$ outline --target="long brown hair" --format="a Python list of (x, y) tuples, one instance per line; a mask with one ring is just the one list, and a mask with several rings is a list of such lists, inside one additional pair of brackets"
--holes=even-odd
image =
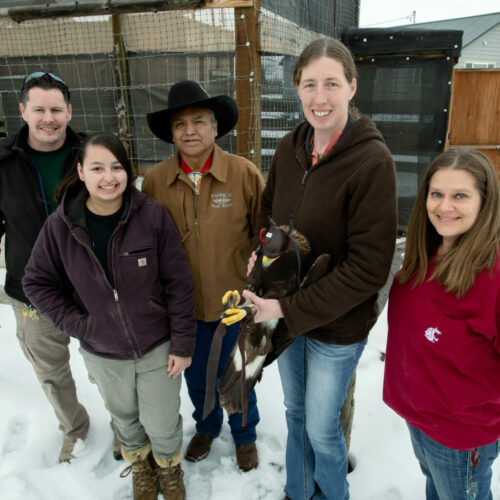
[(459, 297), (466, 293), (473, 284), (478, 274), (486, 268), (492, 268), (497, 258), (500, 240), (500, 198), (497, 174), (489, 159), (483, 154), (475, 150), (454, 148), (439, 155), (429, 165), (418, 193), (408, 226), (405, 255), (401, 271), (399, 273), (399, 282), (404, 283), (413, 278), (415, 287), (424, 281), (428, 271), (429, 260), (437, 250), (443, 239), (437, 232), (427, 216), (426, 202), (431, 178), (440, 169), (454, 169), (463, 170), (472, 175), (482, 200), (480, 211), (472, 227), (463, 234), (458, 237), (453, 248), (438, 260), (432, 278), (437, 279), (448, 292), (453, 292)]
[(132, 166), (124, 146), (120, 139), (109, 133), (96, 133), (85, 138), (78, 151), (74, 161), (69, 170), (67, 175), (59, 184), (55, 190), (55, 199), (58, 204), (66, 191), (72, 192), (79, 191), (86, 188), (84, 183), (80, 178), (78, 174), (77, 163), (83, 164), (88, 146), (93, 145), (99, 145), (104, 147), (113, 154), (122, 166), (127, 174), (127, 185), (124, 194), (128, 194), (132, 188), (135, 177), (134, 176)]
[[(299, 85), (302, 74), (302, 70), (312, 62), (323, 57), (331, 58), (341, 63), (343, 67), (345, 77), (349, 84), (352, 84), (353, 79), (357, 77), (357, 71), (353, 56), (348, 48), (341, 41), (331, 38), (321, 38), (313, 41), (308, 45), (304, 49), (297, 59), (294, 69), (293, 76), (293, 80), (296, 87)], [(355, 118), (359, 118), (360, 114), (358, 109), (354, 105), (352, 99), (349, 104), (349, 111)]]

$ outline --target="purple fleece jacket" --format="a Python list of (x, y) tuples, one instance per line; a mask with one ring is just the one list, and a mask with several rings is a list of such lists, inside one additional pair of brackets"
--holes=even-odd
[(175, 226), (168, 212), (157, 202), (133, 188), (125, 203), (124, 214), (108, 243), (108, 277), (92, 249), (86, 227), (84, 209), (86, 193), (65, 197), (54, 214), (49, 217), (39, 235), (26, 268), (23, 283), (25, 294), (41, 313), (49, 318), (65, 333), (78, 339), (83, 349), (100, 356), (117, 359), (137, 359), (171, 338), (171, 353), (180, 356), (191, 356), (194, 351), (195, 338), (194, 295), (189, 265)]

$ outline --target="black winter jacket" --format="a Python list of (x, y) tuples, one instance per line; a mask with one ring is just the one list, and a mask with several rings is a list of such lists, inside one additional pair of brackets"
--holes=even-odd
[[(0, 239), (5, 233), (5, 256), (7, 273), (5, 283), (5, 292), (14, 299), (27, 303), (21, 282), (34, 243), (48, 215), (48, 209), (39, 171), (37, 167), (25, 151), (27, 146), (28, 128), (26, 124), (15, 134), (0, 141)], [(61, 176), (66, 172), (73, 161), (77, 150), (82, 141), (84, 136), (76, 133), (68, 126), (67, 131), (67, 139), (72, 149)]]

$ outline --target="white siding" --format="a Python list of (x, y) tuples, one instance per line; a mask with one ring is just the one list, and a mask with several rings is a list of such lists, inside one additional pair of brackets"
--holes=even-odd
[(457, 67), (464, 67), (465, 62), (483, 62), (496, 63), (496, 67), (500, 69), (500, 24), (499, 24), (481, 36), (463, 49)]

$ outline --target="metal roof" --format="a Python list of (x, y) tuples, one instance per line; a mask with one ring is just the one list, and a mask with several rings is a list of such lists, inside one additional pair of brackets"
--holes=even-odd
[(463, 30), (462, 49), (468, 45), (488, 31), (500, 23), (500, 12), (460, 18), (443, 20), (423, 23), (418, 23), (400, 26), (402, 28), (408, 29), (457, 30)]

